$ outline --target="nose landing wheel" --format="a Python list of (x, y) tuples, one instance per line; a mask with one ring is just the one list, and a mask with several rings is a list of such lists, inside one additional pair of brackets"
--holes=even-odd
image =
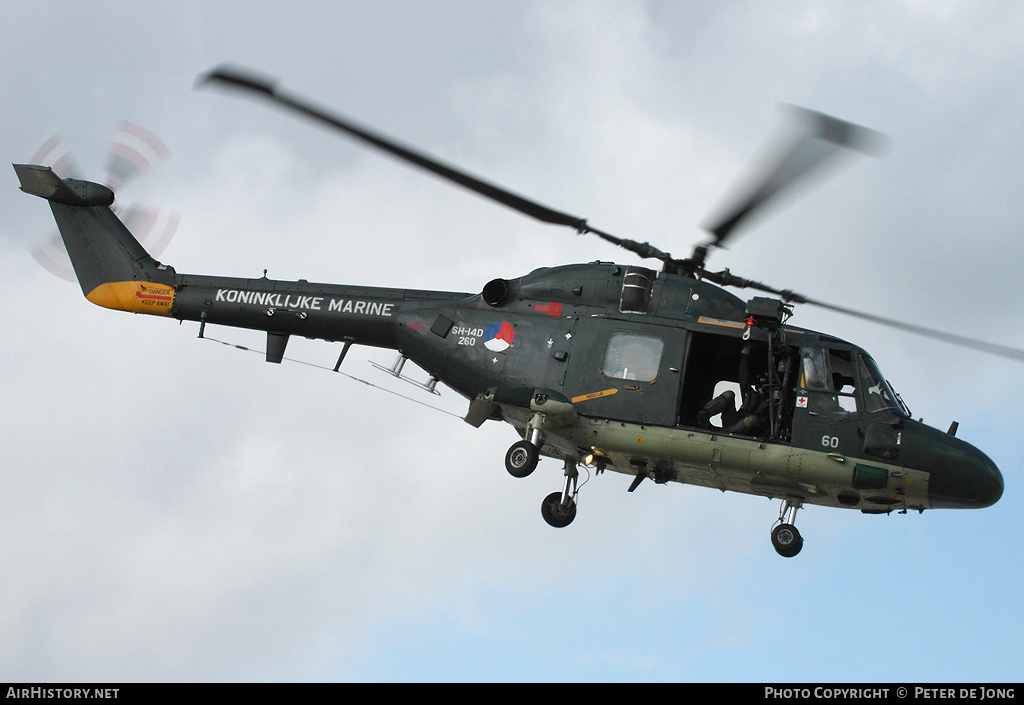
[(783, 523), (778, 525), (772, 530), (771, 535), (772, 544), (779, 555), (786, 557), (793, 557), (798, 554), (802, 547), (803, 541), (801, 536), (796, 527), (790, 524)]
[(774, 548), (779, 555), (788, 558), (796, 556), (803, 547), (803, 539), (794, 524), (796, 512), (802, 505), (801, 500), (787, 499), (783, 500), (778, 522), (771, 531), (771, 540)]

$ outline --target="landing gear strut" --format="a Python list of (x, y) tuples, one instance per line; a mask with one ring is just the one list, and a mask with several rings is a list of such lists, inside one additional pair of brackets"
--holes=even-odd
[[(578, 489), (578, 472), (575, 458), (566, 458), (564, 462), (565, 483), (562, 491), (554, 492), (545, 497), (542, 503), (541, 512), (544, 519), (551, 526), (561, 528), (569, 525), (576, 517), (576, 497)], [(531, 474), (538, 465), (540, 449), (543, 442), (540, 428), (532, 427), (527, 432), (528, 438), (512, 445), (508, 450), (505, 457), (505, 468), (513, 477), (524, 478)]]
[(771, 532), (771, 539), (773, 546), (779, 555), (787, 558), (796, 556), (801, 550), (803, 543), (803, 539), (794, 524), (796, 512), (802, 505), (801, 500), (788, 498), (783, 501), (778, 520)]
[(568, 526), (576, 516), (576, 501), (578, 473), (575, 461), (571, 459), (565, 459), (565, 482), (563, 491), (550, 493), (542, 502), (541, 510), (544, 520), (550, 525), (557, 528)]

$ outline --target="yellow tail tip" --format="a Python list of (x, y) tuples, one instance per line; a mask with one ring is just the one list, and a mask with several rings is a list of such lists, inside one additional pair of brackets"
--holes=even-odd
[(170, 286), (148, 282), (132, 281), (128, 282), (112, 282), (101, 284), (85, 296), (91, 303), (110, 309), (152, 315), (169, 316), (173, 304), (174, 288)]

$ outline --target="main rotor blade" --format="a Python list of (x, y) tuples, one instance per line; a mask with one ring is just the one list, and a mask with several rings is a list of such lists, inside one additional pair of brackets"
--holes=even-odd
[(778, 154), (750, 191), (705, 228), (713, 235), (712, 245), (719, 246), (745, 221), (777, 196), (816, 169), (835, 158), (844, 148), (867, 153), (876, 152), (884, 139), (881, 133), (825, 114), (794, 106), (789, 106), (806, 124), (797, 138)]
[(790, 290), (780, 290), (757, 281), (741, 278), (726, 270), (719, 272), (704, 272), (702, 277), (721, 285), (742, 288), (751, 288), (778, 296), (788, 302), (811, 305), (885, 326), (959, 346), (1015, 360), (1024, 362), (1024, 349), (1021, 349), (937, 330), (836, 305), (812, 299)]
[(570, 227), (581, 233), (592, 232), (620, 245), (622, 241), (588, 226), (585, 219), (555, 210), (477, 177), (400, 143), (396, 140), (358, 124), (352, 120), (315, 105), (309, 100), (285, 93), (272, 81), (250, 72), (228, 67), (218, 67), (205, 76), (199, 84), (216, 83), (249, 91), (263, 96), (280, 105), (322, 122), (385, 152), (542, 222)]
[(1024, 350), (1012, 347), (928, 328), (893, 319), (886, 318), (830, 304), (800, 297), (806, 303), (885, 326), (905, 331), (962, 347), (968, 348), (1014, 360), (1024, 362)]
[(653, 258), (668, 262), (672, 260), (671, 256), (646, 243), (618, 237), (589, 225), (585, 219), (553, 209), (482, 179), (400, 143), (396, 140), (358, 124), (349, 118), (330, 112), (306, 99), (283, 92), (273, 81), (249, 71), (223, 66), (212, 71), (200, 80), (200, 85), (214, 83), (249, 91), (267, 98), (273, 102), (324, 123), (370, 145), (485, 197), (544, 223), (571, 227), (579, 234), (591, 233), (603, 239), (626, 249), (644, 258)]

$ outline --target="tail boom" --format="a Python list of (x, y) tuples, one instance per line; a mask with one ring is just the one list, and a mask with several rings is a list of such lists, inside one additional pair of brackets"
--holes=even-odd
[(100, 184), (61, 178), (46, 166), (14, 165), (24, 191), (48, 201), (85, 297), (92, 303), (109, 309), (265, 331), (279, 341), (292, 335), (396, 349), (398, 332), (408, 316), (418, 330), (428, 330), (441, 308), (471, 296), (466, 293), (425, 291), (289, 281), (180, 274), (152, 258), (110, 208), (114, 193)]

